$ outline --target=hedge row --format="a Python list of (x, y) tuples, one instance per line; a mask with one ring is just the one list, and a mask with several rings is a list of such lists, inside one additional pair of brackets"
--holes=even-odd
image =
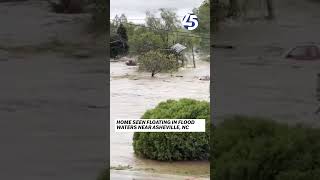
[(174, 160), (204, 160), (208, 159), (210, 155), (209, 148), (210, 126), (210, 110), (209, 103), (205, 101), (200, 101), (189, 99), (182, 99), (178, 101), (174, 100), (170, 100), (161, 103), (155, 108), (147, 111), (142, 117), (142, 119), (206, 119), (206, 132), (196, 132), (185, 133), (181, 132), (177, 133), (173, 132), (152, 132), (134, 133), (133, 142), (133, 146), (135, 154), (141, 157), (157, 160), (173, 161)]

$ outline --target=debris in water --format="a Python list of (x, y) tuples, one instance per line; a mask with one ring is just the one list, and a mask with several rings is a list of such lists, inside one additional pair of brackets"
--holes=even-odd
[(206, 75), (208, 76), (203, 76), (199, 78), (199, 80), (208, 81), (210, 81), (210, 76)]
[(92, 55), (90, 51), (86, 50), (79, 50), (75, 52), (72, 54), (72, 55), (77, 58), (90, 58)]
[(87, 107), (90, 109), (105, 109), (108, 107), (104, 105), (88, 105)]
[(129, 60), (124, 63), (128, 66), (136, 66), (138, 64), (136, 62), (132, 60)]

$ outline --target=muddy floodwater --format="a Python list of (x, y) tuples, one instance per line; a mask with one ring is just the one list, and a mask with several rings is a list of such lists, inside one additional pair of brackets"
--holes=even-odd
[[(181, 68), (178, 72), (171, 74), (158, 74), (153, 79), (149, 73), (138, 72), (137, 67), (131, 66), (126, 66), (124, 62), (110, 62), (110, 91), (111, 95), (110, 110), (111, 115), (110, 124), (111, 138), (110, 148), (111, 168), (116, 169), (120, 167), (131, 172), (144, 173), (155, 173), (171, 175), (178, 175), (175, 179), (179, 179), (178, 176), (181, 175), (208, 179), (209, 175), (209, 162), (205, 161), (173, 162), (175, 163), (154, 161), (139, 158), (134, 155), (132, 144), (133, 133), (116, 133), (114, 130), (114, 120), (122, 118), (132, 119), (141, 117), (146, 110), (153, 108), (160, 102), (170, 99), (190, 98), (209, 101), (210, 97), (209, 92), (209, 81), (205, 81), (199, 80), (199, 77), (211, 74), (209, 62), (199, 61), (196, 68)], [(117, 174), (112, 177), (124, 177), (118, 170), (112, 170), (111, 176)], [(128, 176), (129, 173), (124, 173)]]

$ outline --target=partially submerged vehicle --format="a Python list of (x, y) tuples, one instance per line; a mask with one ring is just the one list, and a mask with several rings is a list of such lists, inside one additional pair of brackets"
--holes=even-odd
[(320, 60), (320, 46), (317, 44), (305, 44), (303, 45), (299, 45), (295, 47), (290, 49), (289, 51), (285, 53), (285, 58), (289, 59), (298, 60), (312, 60), (312, 61), (316, 60)]

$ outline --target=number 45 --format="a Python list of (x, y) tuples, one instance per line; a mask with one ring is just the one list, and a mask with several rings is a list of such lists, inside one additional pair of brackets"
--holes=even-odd
[(192, 14), (187, 14), (183, 19), (182, 24), (189, 30), (193, 30), (197, 28), (198, 26), (198, 20), (196, 15)]

